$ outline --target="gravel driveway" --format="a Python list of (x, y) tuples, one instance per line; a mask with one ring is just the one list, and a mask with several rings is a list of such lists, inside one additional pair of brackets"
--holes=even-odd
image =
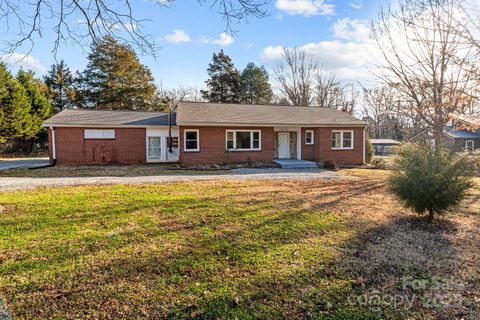
[(79, 185), (92, 185), (125, 184), (161, 183), (185, 181), (232, 180), (300, 180), (323, 179), (352, 179), (352, 177), (347, 176), (334, 172), (321, 169), (289, 169), (291, 170), (270, 168), (268, 169), (235, 169), (232, 173), (226, 174), (192, 175), (166, 175), (148, 176), (126, 177), (72, 177), (50, 178), (0, 177), (0, 191), (27, 189), (33, 189), (39, 187), (49, 187)]
[(49, 163), (49, 158), (14, 158), (10, 159), (1, 159), (0, 162), (0, 170), (4, 170), (17, 168), (30, 167), (38, 167), (46, 165), (50, 164)]

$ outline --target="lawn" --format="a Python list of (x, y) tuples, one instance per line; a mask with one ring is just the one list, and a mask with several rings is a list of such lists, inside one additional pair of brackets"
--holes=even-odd
[[(480, 181), (464, 203), (448, 216), (429, 225), (399, 206), (386, 189), (383, 171), (353, 170), (346, 173), (357, 176), (356, 180), (203, 182), (155, 185), (70, 187), (0, 193), (0, 294), (8, 310), (18, 319), (100, 319), (170, 318), (227, 319), (426, 319), (474, 318), (480, 311), (480, 261), (477, 253), (480, 240)], [(388, 297), (411, 298), (412, 306), (398, 299), (396, 307)], [(447, 307), (439, 295), (460, 303)], [(435, 281), (445, 283), (441, 288), (435, 286)]]
[(230, 170), (222, 169), (194, 170), (176, 168), (173, 164), (163, 164), (160, 163), (156, 164), (124, 165), (59, 165), (52, 167), (46, 167), (34, 169), (22, 168), (17, 168), (4, 170), (0, 170), (0, 177), (33, 177), (37, 178), (60, 177), (100, 177), (109, 176), (118, 177), (141, 176), (168, 175), (175, 175), (179, 174), (184, 175), (221, 174), (230, 172)]

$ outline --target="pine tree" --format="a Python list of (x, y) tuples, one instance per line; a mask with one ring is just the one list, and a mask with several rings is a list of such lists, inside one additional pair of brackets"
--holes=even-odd
[(145, 66), (140, 63), (136, 54), (130, 47), (119, 43), (111, 37), (107, 36), (101, 41), (92, 45), (92, 52), (88, 55), (89, 62), (85, 70), (82, 74), (79, 85), (80, 89), (79, 96), (83, 98), (82, 107), (91, 108), (113, 110), (142, 110), (149, 109), (154, 97), (156, 88), (153, 82), (153, 77), (150, 70)]
[(32, 127), (32, 123), (30, 113), (30, 104), (27, 97), (25, 89), (22, 86), (10, 73), (6, 68), (4, 64), (0, 63), (0, 143), (10, 142), (16, 139), (29, 135)]
[(234, 66), (230, 57), (221, 50), (218, 54), (214, 53), (212, 59), (207, 70), (210, 78), (206, 82), (208, 90), (202, 90), (202, 94), (203, 98), (210, 102), (238, 103), (240, 100), (241, 83), (239, 71)]
[(47, 91), (41, 87), (45, 85), (38, 79), (36, 79), (31, 71), (27, 72), (21, 69), (17, 74), (16, 79), (21, 86), (25, 89), (26, 96), (30, 105), (29, 111), (31, 124), (29, 132), (26, 132), (25, 138), (36, 138), (40, 132), (44, 131), (42, 125), (44, 120), (51, 116), (52, 112), (52, 107), (47, 96), (43, 93)]
[(53, 106), (55, 112), (59, 112), (65, 109), (73, 108), (75, 105), (75, 100), (74, 77), (71, 70), (66, 66), (63, 60), (61, 60), (60, 63), (52, 65), (50, 70), (46, 76), (44, 76), (44, 82), (48, 87), (49, 91), (51, 94), (51, 102)]
[(258, 67), (253, 63), (248, 63), (241, 75), (241, 102), (249, 104), (269, 104), (272, 100), (273, 94), (269, 80), (268, 72), (266, 70), (263, 66)]

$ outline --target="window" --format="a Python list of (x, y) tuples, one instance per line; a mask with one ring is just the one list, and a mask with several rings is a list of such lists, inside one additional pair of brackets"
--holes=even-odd
[(474, 140), (467, 140), (466, 143), (465, 149), (470, 152), (474, 151)]
[(251, 150), (261, 150), (261, 135), (260, 130), (226, 130), (226, 146), (227, 150), (242, 150), (246, 151)]
[(305, 133), (305, 144), (309, 145), (313, 145), (314, 143), (314, 131), (312, 130), (306, 130)]
[(112, 129), (108, 130), (101, 130), (85, 129), (84, 132), (84, 138), (87, 139), (115, 139), (115, 130)]
[(347, 131), (332, 131), (332, 149), (353, 149), (353, 132), (354, 131), (351, 130)]
[(154, 160), (162, 159), (161, 158), (161, 137), (148, 137), (148, 158)]
[(199, 130), (197, 129), (187, 129), (189, 130), (184, 130), (184, 143), (185, 141), (184, 147), (184, 151), (199, 151)]

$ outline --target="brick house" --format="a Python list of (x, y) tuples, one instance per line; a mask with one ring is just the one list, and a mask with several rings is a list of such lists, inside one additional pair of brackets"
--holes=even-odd
[[(276, 159), (299, 159), (319, 162), (331, 158), (340, 164), (351, 165), (359, 165), (365, 163), (365, 133), (366, 123), (350, 115), (331, 108), (207, 103), (180, 102), (175, 114), (152, 112), (118, 111), (65, 110), (47, 120), (43, 125), (49, 129), (49, 147), (51, 161), (60, 164), (122, 163), (178, 162), (185, 166), (204, 164), (212, 164), (258, 162), (269, 163)], [(169, 136), (172, 144), (170, 149)]]
[(454, 151), (470, 151), (480, 150), (480, 115), (461, 115), (452, 117), (445, 127), (444, 130), (447, 145)]

